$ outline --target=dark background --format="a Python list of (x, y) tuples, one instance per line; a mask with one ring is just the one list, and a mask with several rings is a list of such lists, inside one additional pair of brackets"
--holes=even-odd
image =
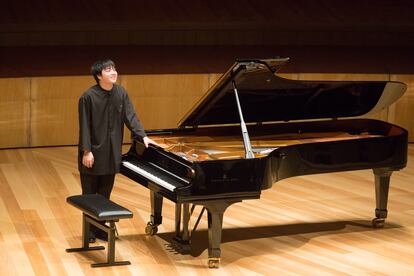
[(176, 73), (198, 73), (223, 72), (238, 58), (248, 58), (291, 57), (290, 62), (283, 68), (282, 72), (355, 73), (381, 73), (414, 74), (414, 1), (362, 1), (295, 0), (285, 1), (249, 1), (245, 0), (197, 1), (172, 0), (154, 1), (59, 1), (47, 0), (43, 1), (1, 1), (0, 34), (0, 77), (79, 75), (89, 74), (89, 67), (97, 59), (108, 57), (115, 61), (123, 74)]

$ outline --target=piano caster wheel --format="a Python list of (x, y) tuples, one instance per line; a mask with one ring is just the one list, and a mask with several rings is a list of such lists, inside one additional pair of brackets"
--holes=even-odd
[(383, 228), (385, 224), (385, 219), (383, 218), (375, 218), (372, 220), (372, 224), (374, 228)]
[(220, 259), (221, 258), (209, 258), (208, 263), (208, 267), (211, 268), (217, 268), (219, 267)]
[(155, 224), (154, 226), (151, 222), (148, 222), (146, 228), (145, 227), (145, 232), (147, 235), (151, 235), (151, 236), (156, 234), (158, 232), (158, 228)]

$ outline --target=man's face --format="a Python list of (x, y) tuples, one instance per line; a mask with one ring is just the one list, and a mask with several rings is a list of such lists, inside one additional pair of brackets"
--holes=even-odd
[(101, 84), (112, 84), (116, 83), (118, 74), (117, 73), (116, 69), (113, 67), (107, 67), (103, 69), (100, 76), (98, 74), (98, 79), (100, 80)]

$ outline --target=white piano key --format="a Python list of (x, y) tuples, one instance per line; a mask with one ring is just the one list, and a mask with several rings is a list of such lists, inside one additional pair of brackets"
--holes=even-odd
[(174, 191), (176, 187), (163, 180), (156, 176), (142, 169), (137, 166), (126, 161), (124, 161), (122, 162), (124, 166), (143, 176), (151, 181), (171, 191)]

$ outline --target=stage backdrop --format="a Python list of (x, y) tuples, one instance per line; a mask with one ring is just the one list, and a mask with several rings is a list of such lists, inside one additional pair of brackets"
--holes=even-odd
[[(48, 77), (0, 78), (1, 91), (0, 96), (0, 148), (32, 147), (43, 146), (77, 145), (78, 140), (78, 119), (77, 106), (80, 95), (95, 82), (91, 76), (51, 76)], [(161, 74), (121, 75), (118, 82), (127, 89), (138, 114), (146, 129), (173, 128), (177, 127), (177, 123), (182, 117), (197, 101), (219, 77), (219, 73), (207, 73), (203, 74)], [(390, 107), (375, 115), (371, 115), (370, 118), (375, 118), (399, 125), (407, 129), (410, 133), (409, 140), (414, 141), (414, 85), (414, 75), (364, 74), (325, 74), (293, 73), (291, 74), (279, 74), (283, 77), (299, 80), (391, 80), (405, 82), (408, 86), (408, 90), (405, 95)], [(124, 142), (130, 142), (130, 133), (126, 130)]]

